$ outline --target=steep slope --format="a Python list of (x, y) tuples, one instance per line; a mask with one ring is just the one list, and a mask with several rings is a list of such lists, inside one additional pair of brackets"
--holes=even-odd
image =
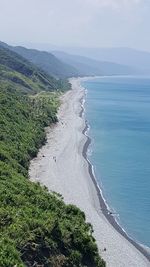
[(62, 62), (49, 52), (41, 51), (33, 49), (28, 49), (24, 47), (19, 46), (13, 47), (1, 42), (1, 46), (5, 47), (19, 54), (37, 66), (42, 69), (48, 74), (55, 77), (61, 78), (65, 78), (74, 76), (78, 76), (78, 71), (73, 67), (68, 64), (66, 64)]
[[(48, 84), (45, 92), (41, 92), (41, 87), (44, 88), (43, 79), (48, 79), (48, 77), (27, 61), (13, 52), (5, 48), (0, 48), (0, 55), (0, 122), (1, 127), (0, 136), (0, 237), (0, 267), (10, 267), (14, 266), (23, 267), (41, 266), (50, 267), (105, 267), (105, 263), (99, 256), (97, 247), (94, 239), (92, 235), (92, 226), (86, 223), (84, 213), (76, 207), (72, 205), (65, 205), (61, 196), (55, 193), (49, 193), (45, 187), (41, 187), (38, 183), (32, 183), (28, 178), (28, 171), (30, 159), (36, 155), (40, 146), (44, 144), (46, 136), (44, 130), (46, 126), (57, 122), (57, 111), (59, 104), (58, 94), (53, 86), (50, 93)], [(52, 79), (53, 85), (57, 86), (57, 81)], [(34, 95), (37, 91), (41, 93)], [(42, 82), (39, 77), (42, 75)], [(25, 79), (26, 84), (22, 83)], [(30, 84), (30, 88), (26, 87)]]
[(137, 69), (128, 66), (110, 62), (105, 62), (92, 59), (91, 59), (87, 57), (77, 55), (73, 55), (58, 51), (53, 51), (52, 53), (60, 59), (66, 63), (70, 64), (75, 67), (79, 71), (80, 75), (124, 75), (137, 74), (139, 73)]
[(38, 92), (42, 90), (49, 91), (54, 90), (61, 89), (61, 82), (52, 77), (48, 75), (25, 59), (16, 53), (2, 46), (0, 46), (0, 81), (6, 84), (6, 83), (12, 87), (18, 88), (18, 90), (22, 90), (23, 92), (30, 93), (34, 93)]

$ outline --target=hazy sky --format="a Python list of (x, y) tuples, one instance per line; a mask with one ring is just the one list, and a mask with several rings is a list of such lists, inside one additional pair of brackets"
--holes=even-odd
[(150, 51), (150, 0), (0, 0), (0, 39), (13, 44), (22, 43), (47, 43), (59, 45), (98, 47), (113, 46), (120, 46), (133, 47), (148, 50)]

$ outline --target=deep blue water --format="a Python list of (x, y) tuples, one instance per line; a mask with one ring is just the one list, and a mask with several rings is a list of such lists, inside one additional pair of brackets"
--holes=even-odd
[(91, 146), (92, 152), (90, 160), (94, 166), (97, 180), (102, 188), (104, 196), (111, 210), (116, 212), (119, 216), (118, 220), (121, 225), (133, 239), (145, 245), (150, 247), (150, 78), (112, 77), (108, 78), (101, 78), (84, 82), (81, 84), (87, 89), (86, 114), (86, 118), (90, 126), (89, 136), (92, 138), (92, 144)]

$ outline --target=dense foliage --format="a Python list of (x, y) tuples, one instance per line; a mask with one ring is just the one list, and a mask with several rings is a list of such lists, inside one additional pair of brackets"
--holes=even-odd
[[(41, 91), (41, 90), (45, 91), (61, 90), (65, 90), (63, 89), (67, 87), (62, 87), (62, 81), (58, 79), (57, 80), (46, 73), (42, 70), (37, 68), (37, 67), (21, 56), (14, 52), (4, 47), (3, 47), (0, 42), (0, 82), (8, 85), (8, 83), (16, 89), (17, 87), (20, 92), (20, 90), (24, 93), (36, 93)], [(63, 85), (68, 83), (65, 81), (63, 81)]]
[[(39, 148), (45, 141), (44, 127), (52, 123), (58, 122), (56, 114), (59, 103), (57, 92), (41, 92), (35, 95), (23, 94), (23, 92), (18, 90), (19, 87), (15, 88), (13, 83), (7, 80), (0, 81), (0, 123), (1, 127), (0, 138), (0, 267), (21, 267), (25, 266), (66, 267), (97, 267), (104, 267), (105, 263), (100, 259), (95, 241), (92, 235), (92, 228), (90, 224), (85, 223), (85, 215), (77, 207), (70, 205), (66, 205), (58, 194), (54, 193), (49, 193), (45, 187), (41, 187), (39, 184), (33, 183), (28, 179), (28, 169), (30, 159), (36, 155)], [(61, 83), (62, 87), (66, 85)]]
[(13, 51), (25, 58), (37, 66), (41, 69), (42, 69), (48, 74), (54, 77), (61, 78), (61, 79), (74, 76), (78, 76), (79, 74), (79, 72), (72, 66), (68, 64), (67, 64), (60, 60), (52, 54), (48, 52), (36, 50), (37, 49), (28, 49), (24, 47), (18, 46), (14, 47), (14, 46), (7, 45), (6, 43), (0, 42), (0, 46), (3, 47), (8, 48), (8, 49)]

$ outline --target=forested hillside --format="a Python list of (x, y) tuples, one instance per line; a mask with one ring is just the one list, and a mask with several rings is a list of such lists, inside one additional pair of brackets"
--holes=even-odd
[(64, 84), (66, 87), (67, 83), (63, 80), (57, 80), (53, 77), (50, 76), (42, 70), (37, 67), (29, 62), (29, 61), (20, 56), (16, 53), (10, 50), (0, 46), (0, 82), (11, 86), (12, 87), (22, 91), (25, 93), (36, 93), (41, 91), (42, 90), (47, 91), (58, 90), (62, 89), (61, 90), (65, 89)]
[[(28, 170), (30, 159), (36, 155), (40, 146), (44, 144), (45, 140), (45, 136), (44, 127), (57, 122), (57, 111), (59, 104), (58, 92), (56, 92), (56, 87), (58, 90), (58, 81), (50, 78), (42, 72), (31, 65), (27, 61), (6, 49), (0, 49), (1, 76), (0, 81), (0, 123), (1, 127), (0, 136), (0, 233), (0, 267), (21, 267), (25, 266), (64, 267), (102, 267), (106, 266), (99, 256), (97, 247), (94, 239), (92, 236), (92, 226), (86, 223), (84, 213), (74, 206), (65, 204), (59, 195), (55, 193), (49, 193), (47, 189), (29, 181), (28, 174)], [(61, 89), (64, 89), (64, 83), (59, 82)]]
[(12, 46), (5, 44), (7, 43), (0, 42), (0, 46), (3, 47), (7, 48), (15, 52), (25, 58), (31, 62), (36, 65), (44, 71), (49, 75), (54, 77), (63, 79), (66, 78), (79, 75), (79, 73), (77, 70), (77, 69), (70, 65), (63, 62), (56, 57), (52, 54), (48, 52), (44, 51), (40, 51), (35, 49), (28, 49), (24, 47), (18, 46)]

